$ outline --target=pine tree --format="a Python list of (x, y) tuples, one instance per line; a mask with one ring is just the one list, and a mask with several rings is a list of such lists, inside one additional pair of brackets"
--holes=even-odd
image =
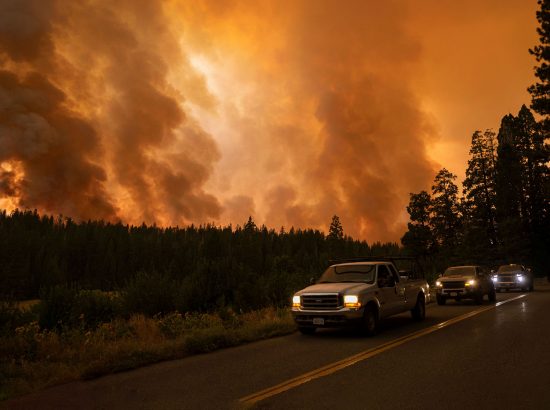
[(525, 210), (524, 215), (527, 225), (534, 226), (541, 224), (543, 220), (545, 211), (544, 181), (548, 179), (548, 166), (546, 165), (548, 160), (547, 150), (544, 146), (544, 139), (532, 113), (524, 104), (520, 110), (515, 120), (516, 141), (521, 158), (522, 166), (522, 183), (524, 190), (525, 202), (524, 206)]
[(251, 216), (249, 216), (248, 220), (244, 226), (244, 228), (243, 228), (245, 232), (253, 232), (257, 231), (257, 227)]
[(527, 228), (523, 217), (526, 213), (526, 197), (524, 191), (522, 157), (518, 141), (517, 119), (513, 115), (509, 114), (501, 119), (501, 124), (497, 138), (498, 142), (495, 185), (496, 197), (496, 215), (500, 242), (503, 257), (507, 259), (501, 262), (515, 261), (527, 261), (529, 253), (529, 242), (527, 234)]
[(550, 137), (550, 0), (538, 0), (540, 9), (536, 14), (539, 25), (537, 31), (540, 43), (529, 51), (534, 55), (538, 64), (535, 68), (535, 75), (539, 81), (528, 88), (532, 98), (531, 103), (532, 109), (542, 117), (539, 126), (539, 132), (535, 144), (533, 163), (532, 185), (529, 190), (531, 206), (532, 230), (532, 238), (534, 263), (539, 270), (547, 270), (548, 279), (550, 282), (550, 270), (547, 269), (550, 258), (548, 251), (550, 247), (550, 174), (548, 163), (550, 159), (549, 148), (546, 142)]
[(479, 235), (485, 236), (485, 243), (481, 237), (479, 246), (490, 248), (493, 252), (496, 249), (498, 241), (497, 234), (496, 211), (496, 199), (495, 180), (496, 174), (495, 133), (489, 129), (483, 133), (476, 131), (472, 136), (470, 155), (466, 172), (466, 177), (463, 183), (463, 191), (465, 199), (465, 208), (470, 226), (475, 228)]
[(436, 175), (432, 189), (431, 214), (431, 222), (435, 239), (441, 248), (448, 250), (452, 249), (458, 242), (461, 219), (460, 205), (458, 195), (458, 187), (454, 182), (456, 176), (443, 167)]
[(432, 206), (430, 194), (424, 190), (417, 194), (410, 193), (410, 201), (407, 210), (410, 216), (410, 221), (408, 224), (408, 230), (401, 239), (403, 246), (414, 255), (421, 256), (426, 258), (435, 252), (435, 242), (431, 224), (431, 218), (430, 211)]
[(344, 234), (343, 227), (338, 216), (334, 215), (332, 218), (332, 221), (330, 225), (329, 230), (328, 238), (330, 239), (337, 240), (341, 240), (344, 238)]
[(532, 98), (531, 106), (535, 112), (544, 117), (543, 122), (544, 128), (547, 134), (549, 131), (549, 122), (548, 117), (550, 114), (550, 0), (539, 0), (540, 10), (536, 12), (538, 24), (541, 26), (536, 29), (539, 36), (540, 44), (529, 50), (531, 54), (535, 56), (536, 60), (539, 65), (535, 67), (535, 74), (539, 81), (528, 88)]

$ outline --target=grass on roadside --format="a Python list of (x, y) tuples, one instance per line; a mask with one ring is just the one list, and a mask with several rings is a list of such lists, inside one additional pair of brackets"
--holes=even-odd
[(237, 315), (229, 310), (215, 314), (190, 313), (186, 314), (174, 313), (159, 317), (149, 318), (138, 314), (128, 319), (117, 318), (108, 323), (103, 323), (93, 330), (77, 329), (58, 331), (41, 330), (36, 321), (17, 328), (14, 335), (0, 337), (0, 400), (28, 393), (49, 386), (79, 379), (86, 379), (135, 368), (160, 361), (174, 359), (267, 338), (291, 333), (296, 329), (288, 309), (265, 308), (261, 310)]

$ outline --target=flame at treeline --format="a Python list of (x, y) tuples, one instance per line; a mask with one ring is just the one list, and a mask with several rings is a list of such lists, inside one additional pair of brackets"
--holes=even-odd
[[(242, 224), (250, 216), (270, 227), (327, 228), (333, 214), (338, 214), (348, 235), (367, 240), (397, 240), (406, 228), (409, 193), (428, 188), (438, 167), (459, 157), (465, 164), (467, 150), (444, 150), (457, 142), (467, 141), (475, 128), (493, 126), (497, 116), (516, 110), (530, 79), (524, 70), (532, 67), (526, 49), (535, 43), (535, 1), (527, 8), (524, 1), (453, 2), (375, 1), (204, 1), (94, 0), (79, 2), (57, 0), (4, 0), (0, 5), (0, 208), (26, 208), (83, 219), (101, 219), (134, 224), (181, 225), (196, 223)], [(471, 125), (467, 112), (441, 103), (445, 90), (457, 88), (455, 77), (478, 86), (479, 99), (458, 91), (456, 97), (461, 104), (486, 104), (482, 73), (492, 71), (495, 78), (508, 73), (508, 67), (496, 72), (491, 65), (469, 74), (465, 46), (483, 36), (483, 30), (502, 32), (502, 27), (519, 16), (530, 19), (528, 29), (516, 29), (526, 64), (510, 63), (521, 85), (517, 94), (507, 94), (489, 80), (491, 98), (502, 104), (487, 110), (486, 124)], [(437, 27), (463, 27), (464, 42), (449, 32), (451, 42), (441, 51)], [(464, 68), (454, 67), (455, 50), (461, 50)], [(503, 21), (486, 30), (484, 23), (496, 15)], [(457, 115), (471, 129), (452, 128)], [(493, 59), (500, 60), (503, 48), (493, 44)]]

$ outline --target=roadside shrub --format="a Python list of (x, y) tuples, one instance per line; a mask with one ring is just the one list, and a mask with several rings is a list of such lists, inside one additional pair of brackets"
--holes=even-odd
[(48, 329), (59, 330), (73, 328), (96, 328), (100, 323), (109, 322), (122, 313), (120, 298), (115, 295), (108, 294), (98, 290), (81, 290), (63, 285), (58, 285), (41, 292), (41, 300), (38, 306), (39, 318), (38, 323), (42, 329)]
[(131, 325), (129, 320), (125, 319), (118, 318), (110, 322), (100, 324), (97, 329), (94, 333), (90, 332), (86, 332), (87, 340), (92, 335), (99, 340), (112, 342), (126, 338), (132, 338), (136, 336), (134, 329)]
[(16, 304), (14, 300), (7, 299), (9, 300), (0, 300), (0, 336), (3, 335), (11, 334), (13, 331), (19, 324), (21, 320), (21, 313)]
[(173, 313), (163, 316), (157, 318), (158, 322), (158, 326), (161, 332), (165, 337), (170, 338), (175, 338), (181, 335), (185, 332), (186, 328), (185, 318), (181, 313), (177, 312), (173, 312)]
[(237, 328), (243, 324), (242, 318), (237, 315), (234, 310), (229, 307), (224, 307), (226, 308), (221, 308), (218, 312), (218, 316), (223, 321), (223, 325), (226, 329)]
[(127, 313), (141, 313), (150, 316), (176, 311), (175, 302), (179, 289), (176, 281), (166, 275), (155, 273), (140, 272), (131, 280), (127, 284), (123, 290), (122, 295), (124, 307)]
[(16, 328), (12, 336), (0, 338), (0, 358), (10, 358), (14, 360), (19, 360), (23, 359), (28, 360), (33, 360), (37, 357), (38, 344), (40, 341), (40, 329), (37, 322), (32, 322)]
[(82, 290), (77, 293), (76, 304), (73, 308), (73, 316), (77, 317), (80, 325), (86, 328), (94, 328), (102, 323), (110, 321), (121, 314), (122, 309), (120, 297), (116, 295), (110, 294), (97, 290)]
[(38, 323), (41, 329), (54, 329), (59, 330), (67, 326), (75, 325), (75, 320), (73, 312), (73, 307), (75, 306), (77, 298), (77, 290), (64, 285), (57, 285), (40, 291), (39, 315), (39, 319)]

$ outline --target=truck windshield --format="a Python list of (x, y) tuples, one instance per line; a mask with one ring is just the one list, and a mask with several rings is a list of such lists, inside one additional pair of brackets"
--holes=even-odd
[(370, 283), (374, 283), (374, 280), (376, 268), (375, 264), (369, 265), (366, 264), (362, 265), (338, 265), (329, 267), (322, 275), (318, 283), (354, 282)]
[(471, 266), (461, 266), (459, 267), (451, 267), (447, 269), (446, 270), (443, 275), (445, 276), (464, 275), (471, 276), (475, 275), (475, 267)]

